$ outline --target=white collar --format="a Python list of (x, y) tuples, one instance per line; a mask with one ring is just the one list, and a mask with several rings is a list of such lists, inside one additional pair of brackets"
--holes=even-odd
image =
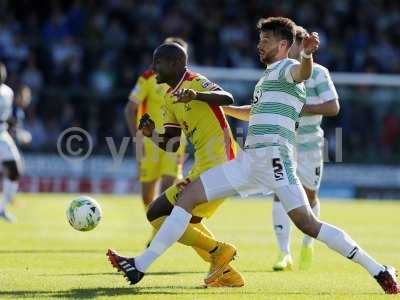
[(271, 64), (267, 65), (267, 69), (266, 67), (267, 70), (271, 69), (275, 67), (281, 62), (286, 59), (288, 58), (284, 58), (282, 59), (277, 61)]

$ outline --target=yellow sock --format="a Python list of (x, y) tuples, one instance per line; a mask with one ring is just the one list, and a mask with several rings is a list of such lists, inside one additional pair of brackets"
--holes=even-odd
[[(211, 257), (210, 253), (202, 249), (195, 247), (193, 247), (193, 248), (202, 259), (206, 262), (211, 262)], [(198, 223), (196, 224), (192, 224), (192, 225), (203, 233), (211, 238), (215, 238), (212, 232), (202, 223)]]
[(201, 222), (200, 223), (190, 224), (192, 225), (199, 230), (204, 234), (210, 237), (211, 238), (215, 238), (214, 234), (210, 231), (206, 225)]
[[(185, 245), (194, 247), (204, 251), (209, 255), (208, 252), (212, 250), (217, 246), (217, 242), (214, 238), (211, 232), (203, 224), (199, 223), (197, 224), (189, 224), (186, 230), (182, 236), (179, 240), (179, 242)], [(166, 217), (164, 216), (156, 219), (151, 222), (152, 226), (158, 230), (160, 228)], [(198, 254), (203, 258), (204, 253), (202, 255)]]

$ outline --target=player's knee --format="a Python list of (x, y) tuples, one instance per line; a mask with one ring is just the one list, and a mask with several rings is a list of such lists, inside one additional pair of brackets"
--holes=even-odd
[(311, 207), (315, 207), (314, 206), (318, 200), (317, 201), (317, 196), (316, 191), (308, 189), (309, 188), (305, 188), (305, 191), (309, 202)]
[(176, 177), (170, 176), (163, 176), (161, 181), (160, 188), (160, 193), (162, 193), (166, 190), (171, 186), (174, 184), (175, 178)]
[(178, 200), (175, 204), (183, 208), (190, 213), (192, 212), (193, 208), (200, 204), (207, 202), (207, 199), (205, 194), (204, 189), (200, 180), (197, 180), (187, 185), (180, 195)]
[(318, 232), (314, 224), (310, 222), (303, 222), (298, 227), (303, 233), (307, 235), (312, 237), (316, 237), (318, 233)]
[(146, 214), (146, 216), (148, 221), (151, 222), (157, 218), (155, 212), (155, 210), (151, 204), (150, 202), (150, 206), (149, 204)]
[(316, 237), (318, 234), (320, 227), (319, 222), (312, 213), (312, 212), (308, 210), (304, 207), (303, 207), (289, 212), (289, 215), (295, 226), (305, 234), (306, 234), (312, 237)]
[(173, 205), (169, 202), (165, 194), (162, 194), (162, 195), (150, 203), (150, 204), (147, 211), (146, 216), (149, 222), (151, 222), (160, 217), (169, 215), (173, 209)]

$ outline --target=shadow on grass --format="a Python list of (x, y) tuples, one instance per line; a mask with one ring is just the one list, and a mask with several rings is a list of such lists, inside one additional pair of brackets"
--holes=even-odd
[[(98, 272), (96, 273), (76, 273), (56, 274), (39, 274), (36, 276), (51, 277), (74, 276), (89, 276), (110, 275), (117, 275), (121, 276), (121, 273), (115, 272)], [(197, 271), (177, 271), (175, 272), (154, 272), (146, 273), (146, 277), (149, 276), (158, 276), (169, 275), (190, 274), (205, 274), (205, 272)]]
[(42, 253), (49, 254), (56, 254), (63, 253), (70, 254), (91, 253), (102, 253), (106, 254), (106, 250), (97, 250), (99, 249), (94, 250), (90, 250), (84, 249), (86, 250), (72, 249), (33, 249), (17, 250), (13, 250), (9, 249), (11, 250), (0, 250), (0, 254), (33, 254), (38, 253), (38, 254)]
[[(92, 299), (103, 296), (107, 297), (129, 295), (194, 295), (215, 295), (222, 294), (226, 295), (231, 294), (238, 294), (271, 296), (276, 295), (276, 296), (291, 295), (328, 296), (326, 295), (336, 296), (340, 295), (343, 296), (350, 295), (345, 293), (341, 294), (321, 293), (305, 293), (300, 291), (286, 292), (288, 291), (268, 293), (246, 291), (244, 288), (211, 288), (207, 289), (197, 286), (154, 286), (152, 287), (135, 287), (113, 288), (91, 288), (73, 289), (62, 291), (6, 291), (4, 292), (0, 291), (0, 298), (16, 299), (27, 298), (39, 298), (46, 297), (70, 299)], [(376, 295), (376, 293), (363, 293), (358, 295)]]
[[(0, 298), (4, 299), (3, 297), (12, 299), (27, 298), (41, 298), (43, 297), (79, 299), (92, 299), (103, 296), (109, 297), (116, 296), (130, 295), (147, 294), (161, 294), (158, 292), (141, 292), (140, 288), (132, 287), (127, 287), (125, 288), (90, 288), (74, 289), (63, 291), (18, 291), (0, 292)], [(173, 292), (163, 291), (162, 294), (178, 294), (178, 292)]]
[[(199, 286), (155, 286), (153, 287), (135, 287), (113, 288), (90, 288), (74, 289), (63, 291), (8, 291), (4, 292), (0, 291), (0, 299), (8, 298), (12, 299), (29, 298), (41, 298), (43, 297), (79, 299), (92, 299), (103, 296), (107, 297), (129, 295), (172, 295), (193, 294), (197, 294), (197, 289), (199, 294), (216, 294), (217, 289), (212, 292)], [(186, 292), (181, 290), (191, 290)]]

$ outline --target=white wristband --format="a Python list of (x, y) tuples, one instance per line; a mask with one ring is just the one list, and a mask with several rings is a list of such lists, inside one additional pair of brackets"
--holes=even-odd
[(303, 49), (301, 52), (301, 56), (304, 58), (308, 59), (312, 58), (312, 53), (310, 54), (306, 54)]

